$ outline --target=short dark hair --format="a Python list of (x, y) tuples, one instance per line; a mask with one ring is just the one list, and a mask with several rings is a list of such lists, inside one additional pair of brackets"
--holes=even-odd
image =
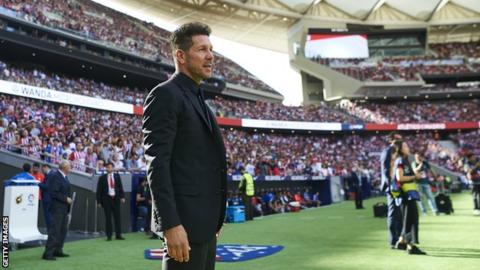
[(24, 172), (30, 172), (31, 170), (31, 165), (28, 163), (24, 163), (22, 167)]
[(211, 28), (207, 25), (199, 22), (193, 22), (187, 23), (182, 25), (171, 34), (170, 40), (172, 51), (179, 49), (184, 51), (188, 51), (193, 44), (192, 37), (196, 35), (203, 35), (210, 36), (211, 32)]
[(39, 168), (40, 167), (40, 163), (38, 162), (34, 162), (33, 165), (33, 167)]
[(112, 162), (107, 162), (107, 163), (103, 165), (106, 167), (110, 165), (113, 167), (114, 167), (114, 163)]
[(402, 150), (402, 146), (404, 142), (403, 140), (395, 140), (393, 144), (394, 144), (395, 148), (394, 149), (396, 152), (398, 156), (403, 156)]
[(392, 132), (388, 135), (388, 138), (390, 142), (397, 140), (396, 137), (398, 135), (402, 136), (401, 135), (399, 132), (395, 131), (394, 131)]

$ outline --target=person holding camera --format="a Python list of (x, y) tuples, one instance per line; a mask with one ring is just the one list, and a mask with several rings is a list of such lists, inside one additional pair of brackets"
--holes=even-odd
[(396, 147), (397, 155), (394, 165), (394, 180), (399, 184), (401, 192), (401, 207), (403, 215), (403, 221), (402, 232), (396, 245), (398, 249), (404, 249), (400, 247), (405, 245), (409, 255), (426, 255), (426, 253), (419, 249), (414, 243), (418, 243), (419, 216), (416, 202), (420, 200), (420, 195), (417, 189), (416, 180), (422, 178), (420, 174), (412, 168), (408, 160), (410, 152), (408, 144), (403, 141), (399, 140), (394, 142), (394, 146)]
[(475, 165), (476, 166), (473, 166), (468, 170), (467, 175), (468, 180), (472, 183), (473, 208), (473, 214), (477, 216), (480, 216), (480, 161), (477, 161)]
[[(429, 173), (435, 177), (436, 179), (436, 175), (431, 168), (429, 163), (418, 153), (415, 153), (415, 162), (412, 162), (412, 167), (414, 171), (418, 171), (420, 174), (420, 178), (417, 183), (421, 197), (426, 198), (429, 204), (432, 211), (435, 215), (438, 215), (438, 209), (431, 189), (429, 177)], [(427, 208), (421, 199), (418, 204), (424, 215), (427, 213)]]

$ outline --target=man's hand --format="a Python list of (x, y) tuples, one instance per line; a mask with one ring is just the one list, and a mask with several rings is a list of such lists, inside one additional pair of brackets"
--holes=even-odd
[(125, 203), (125, 198), (121, 198), (121, 202), (124, 203)]
[(67, 197), (67, 203), (70, 204), (73, 202), (71, 198), (69, 197)]
[(97, 207), (101, 207), (102, 206), (100, 202), (99, 204), (98, 202)]
[(178, 225), (165, 231), (164, 235), (166, 242), (168, 255), (173, 259), (179, 262), (189, 262), (189, 254), (190, 248), (186, 232), (182, 225)]

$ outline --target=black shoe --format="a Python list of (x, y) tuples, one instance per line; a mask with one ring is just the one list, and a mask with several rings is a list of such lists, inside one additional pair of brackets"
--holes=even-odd
[(150, 236), (149, 239), (158, 239), (157, 235), (155, 234), (154, 234)]
[(408, 254), (413, 255), (427, 255), (427, 253), (421, 250), (416, 246), (412, 245), (411, 249), (408, 250)]
[(60, 253), (54, 254), (54, 257), (70, 257), (70, 255), (62, 252), (63, 253)]
[(121, 236), (119, 236), (115, 238), (117, 239), (115, 240), (124, 240), (126, 239)]
[(396, 249), (401, 250), (407, 250), (407, 244), (405, 243), (397, 242), (395, 246)]
[(113, 239), (111, 237), (107, 237), (106, 241), (111, 241)]
[(44, 260), (48, 260), (52, 261), (56, 260), (56, 258), (52, 256), (47, 256), (43, 255), (42, 258)]

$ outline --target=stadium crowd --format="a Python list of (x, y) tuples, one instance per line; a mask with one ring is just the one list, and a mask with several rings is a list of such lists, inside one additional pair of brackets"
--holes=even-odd
[(2, 94), (0, 98), (0, 106), (1, 116), (0, 121), (1, 147), (5, 149), (38, 159), (42, 159), (48, 162), (57, 163), (63, 158), (67, 158), (73, 161), (75, 170), (92, 173), (97, 170), (103, 170), (105, 162), (113, 162), (116, 169), (145, 169), (146, 165), (141, 144), (141, 118), (129, 115), (88, 109), (65, 105), (61, 105), (18, 97), (7, 96)]
[[(16, 16), (30, 22), (56, 29), (64, 30), (83, 37), (150, 59), (172, 64), (172, 56), (168, 40), (170, 32), (154, 25), (118, 12), (89, 0), (74, 0), (70, 1), (58, 0), (43, 0), (35, 1), (35, 4), (20, 0), (7, 0), (0, 2), (0, 6), (16, 13)], [(253, 89), (271, 92), (276, 92), (273, 89), (234, 62), (216, 53), (215, 64), (215, 76), (234, 84), (239, 84)]]
[(379, 165), (374, 156), (384, 141), (380, 136), (370, 136), (363, 138), (356, 136), (334, 136), (292, 135), (257, 133), (253, 133), (237, 130), (223, 130), (227, 152), (227, 162), (229, 166), (229, 173), (233, 175), (240, 174), (240, 168), (244, 167), (253, 176), (261, 175), (288, 176), (300, 175), (307, 176), (318, 176), (325, 177), (335, 175), (345, 175), (350, 167), (354, 164), (364, 169), (366, 175), (376, 174), (379, 169)]
[[(105, 162), (113, 162), (116, 170), (145, 170), (146, 162), (141, 145), (141, 117), (83, 108), (0, 94), (0, 128), (1, 148), (53, 163), (58, 163), (62, 157), (73, 161), (75, 170), (90, 173), (103, 170)], [(321, 176), (346, 175), (351, 167), (359, 167), (363, 176), (369, 178), (373, 186), (378, 186), (380, 168), (378, 154), (386, 143), (383, 135), (306, 135), (263, 133), (252, 132), (230, 129), (222, 129), (227, 151), (228, 173), (232, 175), (240, 175), (240, 168), (244, 167), (253, 176), (266, 175), (283, 176)], [(455, 171), (463, 172), (466, 159), (470, 153), (478, 155), (479, 131), (446, 135), (460, 146), (458, 151), (443, 147), (439, 142), (439, 133), (423, 132), (404, 136), (412, 144), (412, 151), (422, 153), (430, 161)]]
[(477, 99), (468, 99), (466, 100), (453, 100), (431, 101), (406, 101), (390, 103), (366, 102), (353, 102), (349, 101), (343, 102), (336, 107), (343, 110), (360, 118), (365, 122), (382, 123), (434, 123), (478, 121), (480, 118), (480, 101)]
[(98, 98), (123, 102), (136, 105), (143, 105), (144, 99), (148, 89), (131, 88), (123, 86), (115, 86), (85, 78), (75, 78), (60, 74), (51, 73), (51, 72), (32, 67), (17, 67), (0, 61), (0, 80), (11, 81), (28, 85), (46, 88), (48, 89), (77, 94)]
[[(480, 117), (480, 105), (478, 99), (441, 101), (405, 101), (392, 103), (366, 102), (343, 102), (335, 107), (324, 103), (317, 105), (299, 106), (295, 107), (287, 106), (277, 103), (258, 101), (247, 101), (227, 99), (218, 96), (206, 101), (217, 116), (223, 117), (293, 121), (335, 122), (352, 123), (372, 122), (377, 123), (409, 123), (461, 121), (477, 121)], [(76, 78), (61, 74), (54, 73), (34, 67), (12, 65), (0, 60), (0, 80), (12, 81), (29, 85), (105, 99), (118, 101), (136, 105), (142, 105), (148, 89), (131, 88), (124, 86), (115, 86), (85, 78)]]
[(341, 59), (313, 58), (313, 60), (323, 65), (326, 65), (340, 72), (363, 81), (419, 81), (418, 74), (446, 74), (469, 73), (478, 72), (477, 68), (469, 64), (468, 60), (460, 58), (439, 58), (431, 56), (413, 56), (409, 57), (402, 57), (375, 59)]
[(387, 57), (379, 59), (375, 58), (367, 59), (335, 59), (313, 57), (311, 60), (330, 67), (340, 72), (363, 81), (419, 81), (418, 74), (452, 74), (480, 72), (480, 69), (478, 64), (480, 56), (478, 52), (480, 46), (478, 42), (471, 42), (469, 43), (456, 43), (430, 44), (431, 55), (423, 56), (393, 57)]
[(275, 120), (298, 121), (334, 122), (342, 122), (355, 123), (362, 122), (362, 120), (356, 117), (331, 107), (325, 103), (321, 103), (320, 105), (298, 106), (285, 106), (279, 103), (266, 102), (260, 101), (252, 101), (232, 100), (216, 97), (208, 101), (208, 103), (217, 116), (222, 117), (239, 118), (260, 119)]
[(444, 43), (430, 44), (429, 47), (440, 57), (447, 57), (464, 56), (470, 58), (480, 58), (480, 42), (471, 42), (467, 43), (457, 42), (452, 42), (450, 43)]
[[(117, 169), (143, 169), (145, 165), (143, 154), (143, 149), (140, 145), (141, 139), (141, 118), (136, 116), (95, 110), (66, 105), (60, 105), (47, 102), (19, 97), (15, 97), (2, 94), (0, 102), (1, 116), (0, 120), (2, 144), (2, 148), (55, 163), (62, 157), (69, 158), (73, 160), (78, 159), (81, 164), (74, 168), (78, 170), (91, 172), (96, 169), (100, 169), (105, 162), (114, 162)], [(223, 130), (229, 155), (230, 170), (233, 174), (238, 173), (239, 166), (244, 165), (249, 169), (253, 163), (257, 168), (255, 174), (290, 175), (307, 173), (313, 175), (327, 174), (326, 170), (330, 166), (330, 171), (341, 171), (341, 167), (334, 168), (336, 163), (344, 162), (354, 155), (347, 155), (347, 147), (357, 148), (354, 144), (362, 144), (361, 140), (353, 136), (345, 138), (345, 142), (331, 138), (320, 138), (317, 142), (313, 136), (293, 136), (251, 134), (241, 131), (229, 130)], [(328, 156), (319, 158), (328, 145)], [(367, 158), (362, 156), (361, 161)], [(324, 164), (322, 169), (320, 162)]]
[[(319, 192), (312, 192), (309, 187), (298, 187), (294, 188), (279, 188), (259, 189), (252, 198), (252, 202), (251, 203), (253, 211), (253, 215), (255, 217), (274, 214), (292, 212), (297, 212), (303, 209), (314, 207), (319, 207), (321, 204), (320, 196)], [(229, 191), (227, 195), (227, 202), (228, 206), (233, 206), (244, 205), (243, 199), (237, 191)]]

